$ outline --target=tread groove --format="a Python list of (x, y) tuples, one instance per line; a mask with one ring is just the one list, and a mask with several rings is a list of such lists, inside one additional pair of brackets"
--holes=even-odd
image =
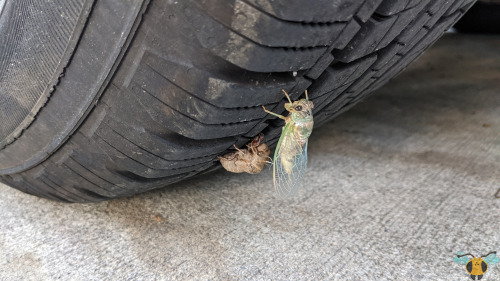
[[(82, 179), (94, 186), (98, 188), (98, 189), (102, 189), (102, 187), (97, 184), (93, 182), (70, 167), (66, 164), (64, 164), (62, 165)], [(76, 189), (83, 193), (87, 193), (86, 190), (93, 193), (91, 194), (93, 194), (97, 195), (104, 199), (110, 197), (107, 197), (101, 194), (91, 191), (87, 189), (80, 188), (77, 186), (72, 186)]]

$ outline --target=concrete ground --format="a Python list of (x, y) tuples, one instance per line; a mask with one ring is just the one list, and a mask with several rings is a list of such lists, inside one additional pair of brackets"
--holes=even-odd
[[(0, 280), (325, 280), (470, 280), (463, 265), (453, 263), (453, 256), (460, 250), (478, 255), (500, 249), (500, 200), (493, 196), (500, 187), (500, 36), (480, 36), (447, 34), (417, 62), (367, 100), (328, 124), (314, 130), (309, 143), (309, 169), (305, 177), (306, 186), (291, 200), (277, 199), (273, 191), (271, 167), (258, 175), (231, 174), (224, 171), (131, 198), (86, 205), (57, 203), (27, 195), (0, 184)], [(500, 280), (500, 264), (491, 266), (482, 280)]]

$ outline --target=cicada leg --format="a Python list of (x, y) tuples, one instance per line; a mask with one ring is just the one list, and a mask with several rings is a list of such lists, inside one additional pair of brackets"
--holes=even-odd
[(264, 106), (262, 106), (263, 110), (267, 113), (282, 119), (285, 120), (286, 120), (286, 117), (283, 116), (267, 110)]
[(233, 146), (238, 152), (243, 153), (244, 153), (242, 150), (235, 146), (237, 145), (233, 144)]

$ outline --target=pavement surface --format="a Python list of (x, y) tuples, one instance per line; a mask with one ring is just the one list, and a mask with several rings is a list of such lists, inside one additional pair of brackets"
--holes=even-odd
[[(369, 98), (338, 118), (313, 131), (309, 144), (309, 168), (305, 180), (306, 184), (293, 199), (284, 200), (276, 197), (272, 185), (272, 168), (267, 168), (259, 175), (232, 174), (223, 171), (130, 198), (92, 204), (65, 204), (37, 198), (0, 184), (0, 280), (321, 280), (470, 280), (464, 266), (453, 262), (454, 255), (460, 250), (480, 255), (496, 250), (500, 252), (500, 200), (494, 197), (500, 185), (500, 36), (447, 34), (412, 66)], [(500, 264), (491, 266), (482, 280), (500, 280)]]

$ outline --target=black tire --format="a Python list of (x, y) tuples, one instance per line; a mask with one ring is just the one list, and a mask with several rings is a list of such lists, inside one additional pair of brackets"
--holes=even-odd
[[(24, 21), (43, 30), (25, 29), (15, 21), (14, 12), (17, 1), (7, 1), (0, 22), (10, 22), (7, 34), (0, 33), (0, 41), (10, 42), (0, 52), (0, 72), (9, 74), (16, 65), (25, 81), (41, 76), (29, 100), (24, 95), (30, 85), (2, 75), (0, 107), (7, 122), (0, 126), (0, 169), (1, 181), (27, 193), (64, 202), (90, 202), (131, 195), (170, 184), (219, 167), (217, 156), (229, 152), (234, 144), (241, 146), (262, 131), (269, 145), (275, 145), (283, 123), (266, 114), (260, 106), (264, 105), (275, 112), (283, 112), (284, 97), (280, 89), (286, 89), (295, 100), (308, 88), (310, 98), (314, 101), (316, 126), (348, 109), (403, 69), (454, 24), (473, 3), (468, 0), (444, 1), (422, 0), (314, 1), (307, 4), (297, 0), (174, 1), (104, 0), (100, 1), (68, 0), (45, 2), (29, 11), (60, 11), (41, 18), (28, 14)], [(44, 31), (48, 39), (38, 52), (30, 52), (25, 38)], [(62, 15), (71, 19), (57, 27)]]

